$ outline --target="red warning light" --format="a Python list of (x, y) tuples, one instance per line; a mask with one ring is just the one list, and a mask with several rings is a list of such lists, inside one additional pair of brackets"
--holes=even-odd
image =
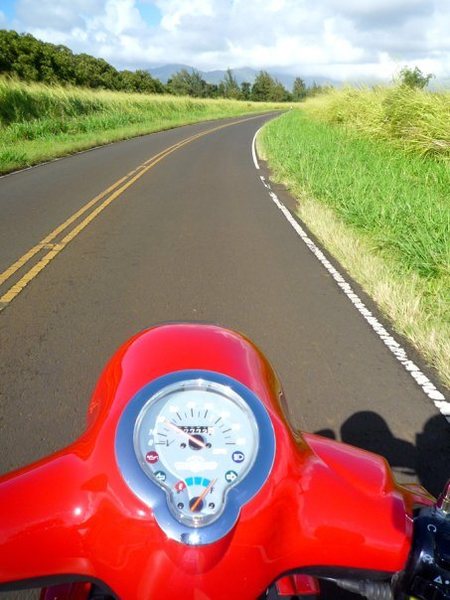
[(186, 488), (186, 485), (184, 481), (181, 480), (177, 482), (174, 487), (175, 489), (178, 493), (182, 491)]
[(159, 458), (159, 454), (155, 451), (151, 451), (146, 454), (146, 461), (151, 464), (158, 462)]

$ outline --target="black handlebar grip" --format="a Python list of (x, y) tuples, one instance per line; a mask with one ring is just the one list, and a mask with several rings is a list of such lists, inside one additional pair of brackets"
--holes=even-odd
[(437, 507), (428, 507), (420, 510), (414, 520), (414, 527), (411, 551), (404, 571), (396, 579), (395, 588), (395, 597), (412, 596), (420, 600), (450, 600), (450, 515)]

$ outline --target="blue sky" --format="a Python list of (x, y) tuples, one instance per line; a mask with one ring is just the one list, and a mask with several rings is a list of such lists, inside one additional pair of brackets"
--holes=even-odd
[(119, 68), (141, 68), (170, 63), (184, 63), (204, 70), (244, 67), (265, 68), (302, 76), (322, 76), (337, 80), (389, 80), (404, 66), (418, 66), (426, 73), (432, 72), (442, 81), (450, 78), (450, 0), (196, 0), (0, 0), (0, 26), (30, 33), (43, 40), (66, 45), (76, 52), (85, 52), (104, 58)]
[(5, 15), (9, 22), (13, 22), (12, 21), (15, 15), (15, 6), (16, 0), (0, 0), (0, 11), (2, 11), (4, 15)]
[(161, 20), (161, 13), (159, 9), (152, 3), (148, 2), (138, 2), (137, 7), (142, 17), (146, 22), (150, 26), (155, 26), (159, 24)]
[[(156, 5), (152, 2), (144, 0), (137, 0), (136, 6), (144, 21), (150, 26), (155, 26), (159, 24), (161, 20), (161, 12)], [(16, 16), (16, 11), (15, 9), (17, 0), (0, 0), (0, 10), (5, 16), (8, 25), (12, 25)], [(64, 4), (63, 0), (62, 4)]]

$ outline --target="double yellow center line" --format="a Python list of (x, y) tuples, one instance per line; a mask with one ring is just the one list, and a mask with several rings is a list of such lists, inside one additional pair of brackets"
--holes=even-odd
[[(261, 114), (215, 127), (191, 136), (180, 141), (153, 156), (96, 196), (88, 202), (23, 255), (0, 275), (0, 287), (6, 282), (18, 271), (27, 265), (35, 255), (44, 250), (49, 251), (39, 260), (14, 284), (0, 297), (0, 311), (4, 309), (70, 242), (94, 220), (100, 213), (146, 173), (162, 160), (180, 148), (202, 137), (224, 128), (258, 118)], [(56, 239), (72, 225), (75, 225), (65, 235), (62, 239)], [(78, 220), (87, 213), (81, 221)]]

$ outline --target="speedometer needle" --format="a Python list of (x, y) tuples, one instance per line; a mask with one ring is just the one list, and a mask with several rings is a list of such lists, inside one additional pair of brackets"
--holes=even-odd
[(186, 432), (185, 431), (166, 419), (164, 419), (164, 421), (169, 427), (188, 438), (188, 439), (197, 445), (204, 448), (206, 445), (205, 443)]
[(193, 504), (190, 509), (193, 512), (195, 512), (198, 506), (202, 501), (205, 497), (209, 491), (215, 484), (217, 481), (217, 477), (216, 479), (210, 482), (210, 483), (196, 500)]

